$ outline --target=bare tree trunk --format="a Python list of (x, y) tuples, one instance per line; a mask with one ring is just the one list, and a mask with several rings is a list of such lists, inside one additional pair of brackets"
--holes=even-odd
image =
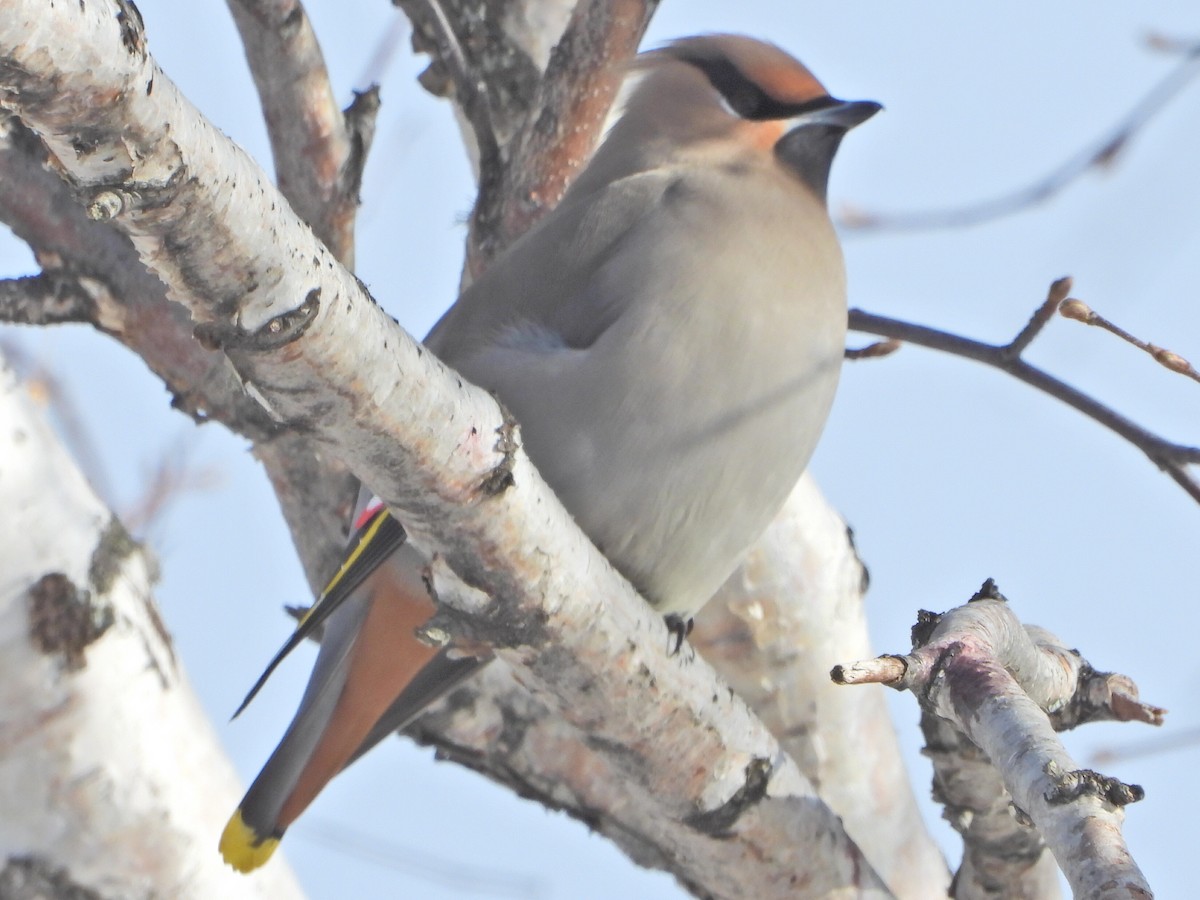
[(242, 879), (224, 867), (215, 851), (215, 835), (240, 794), (240, 786), (177, 660), (151, 596), (156, 563), (99, 501), (6, 366), (0, 370), (0, 510), (0, 662), (0, 898), (67, 896), (73, 888), (107, 897), (286, 898), (302, 896), (289, 868), (281, 863), (259, 879)]

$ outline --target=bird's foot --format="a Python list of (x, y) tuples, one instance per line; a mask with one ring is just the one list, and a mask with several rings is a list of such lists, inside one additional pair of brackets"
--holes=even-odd
[(670, 635), (674, 642), (674, 646), (670, 652), (671, 656), (677, 655), (680, 651), (687, 636), (691, 634), (694, 627), (694, 619), (689, 616), (686, 620), (677, 614), (672, 613), (665, 616), (664, 619)]

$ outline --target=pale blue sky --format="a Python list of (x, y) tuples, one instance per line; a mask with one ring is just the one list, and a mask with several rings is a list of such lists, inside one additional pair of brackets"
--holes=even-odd
[[(910, 347), (889, 360), (851, 365), (813, 468), (829, 498), (853, 526), (873, 580), (867, 603), (877, 649), (904, 652), (916, 609), (955, 606), (993, 575), (1023, 617), (1062, 634), (1097, 666), (1132, 674), (1149, 700), (1171, 708), (1168, 729), (1092, 725), (1067, 740), (1082, 763), (1094, 749), (1199, 727), (1196, 564), (1200, 509), (1134, 450), (1073, 412), (995, 372)], [(1034, 4), (702, 2), (664, 2), (649, 41), (703, 31), (737, 31), (774, 40), (803, 59), (839, 97), (881, 100), (888, 110), (849, 137), (834, 170), (830, 202), (891, 212), (935, 208), (988, 198), (1031, 181), (1109, 127), (1176, 59), (1148, 52), (1140, 40), (1148, 28), (1195, 38), (1199, 17), (1183, 2)], [(1012, 337), (1060, 274), (1075, 275), (1077, 296), (1145, 338), (1200, 360), (1200, 167), (1200, 84), (1175, 100), (1127, 149), (1110, 172), (1090, 173), (1049, 204), (994, 223), (959, 231), (846, 237), (851, 299), (856, 306), (997, 341)], [(197, 431), (169, 408), (166, 392), (129, 353), (83, 329), (3, 331), (66, 382), (102, 458), (109, 499), (119, 509), (131, 504), (156, 460), (186, 444), (193, 465), (220, 473), (217, 487), (182, 497), (149, 536), (164, 565), (159, 597), (178, 648), (243, 778), (251, 778), (281, 735), (307, 675), (311, 654), (288, 663), (248, 713), (231, 726), (227, 717), (288, 630), (282, 604), (304, 601), (305, 585), (267, 485), (242, 441), (213, 426)], [(548, 898), (680, 897), (671, 879), (639, 870), (581, 826), (505, 792), (404, 742), (392, 740), (336, 781), (283, 843), (287, 856), (314, 898), (513, 896), (449, 886), (348, 855), (321, 835), (348, 828), (423, 856), (512, 872)], [(363, 192), (358, 271), (387, 310), (420, 336), (453, 298), (473, 191), (449, 110), (421, 93), (411, 79), (424, 66), (405, 45), (383, 86), (383, 109)], [(257, 105), (225, 6), (141, 0), (151, 50), (197, 106), (259, 159), (270, 163)], [(1056, 320), (1029, 357), (1173, 439), (1200, 443), (1200, 388), (1082, 325)], [(1126, 831), (1133, 851), (1161, 896), (1185, 896), (1192, 883), (1181, 864), (1192, 852), (1191, 804), (1199, 789), (1193, 748), (1107, 766), (1106, 771), (1147, 787), (1147, 800), (1131, 808)], [(310, 4), (340, 98), (347, 101), (373, 45), (394, 14), (385, 0)], [(928, 796), (929, 767), (920, 756), (914, 701), (897, 694), (892, 703), (920, 797)], [(4, 275), (30, 272), (29, 256), (4, 237), (0, 252)], [(958, 843), (929, 805), (927, 815), (953, 858)]]

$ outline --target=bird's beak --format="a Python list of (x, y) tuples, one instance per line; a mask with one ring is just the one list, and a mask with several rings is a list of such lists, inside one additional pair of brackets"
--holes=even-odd
[(775, 153), (780, 160), (799, 174), (818, 197), (824, 201), (833, 156), (845, 133), (870, 118), (883, 107), (874, 101), (844, 101), (831, 98), (824, 98), (808, 109), (798, 113), (787, 123), (788, 129), (775, 145)]
[(865, 122), (883, 108), (881, 104), (873, 101), (844, 101), (831, 98), (830, 102), (820, 108), (806, 112), (796, 117), (793, 121), (794, 128), (816, 125), (822, 125), (834, 127), (847, 131)]

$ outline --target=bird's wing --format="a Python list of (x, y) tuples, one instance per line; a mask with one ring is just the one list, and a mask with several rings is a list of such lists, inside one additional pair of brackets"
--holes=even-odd
[(385, 507), (380, 506), (357, 532), (347, 549), (341, 564), (316, 601), (301, 619), (293, 632), (267, 666), (234, 713), (234, 719), (248, 706), (278, 666), (303, 640), (312, 635), (376, 568), (406, 541), (406, 535), (403, 528)]
[(658, 208), (678, 176), (668, 170), (653, 170), (625, 177), (581, 198), (568, 193), (563, 203), (500, 258), (459, 299), (427, 336), (425, 343), (451, 367), (489, 343), (527, 334), (576, 349), (590, 346), (634, 298), (631, 294), (603, 293), (592, 289), (594, 277), (626, 241), (636, 240), (639, 225)]

